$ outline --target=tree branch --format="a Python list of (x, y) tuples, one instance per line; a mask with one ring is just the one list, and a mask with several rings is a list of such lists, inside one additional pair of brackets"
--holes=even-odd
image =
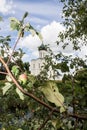
[(8, 66), (9, 61), (10, 61), (12, 56), (14, 53), (16, 47), (21, 37), (21, 33), (23, 32), (21, 32), (18, 38), (17, 39), (17, 40), (14, 46), (11, 54), (8, 59), (7, 64)]
[(12, 74), (9, 69), (7, 65), (1, 57), (0, 58), (1, 63), (2, 62), (8, 73), (11, 78), (15, 84), (18, 89), (23, 93), (28, 96), (32, 98), (38, 102), (46, 107), (51, 110), (53, 110), (53, 107), (49, 106), (49, 105), (42, 101), (38, 98), (36, 97), (32, 94), (26, 91), (21, 87)]
[(7, 75), (8, 73), (0, 71), (1, 74)]
[[(21, 87), (12, 74), (9, 69), (7, 65), (4, 61), (3, 58), (0, 57), (0, 60), (4, 66), (6, 68), (7, 72), (11, 78), (18, 89), (24, 94), (30, 97), (36, 101), (50, 110), (54, 112), (60, 113), (58, 112), (61, 112), (57, 109), (55, 109), (51, 106), (42, 101), (38, 98), (36, 97), (32, 94), (26, 91)], [(87, 116), (83, 115), (73, 114), (67, 114), (68, 116), (81, 119), (86, 120), (87, 120)]]

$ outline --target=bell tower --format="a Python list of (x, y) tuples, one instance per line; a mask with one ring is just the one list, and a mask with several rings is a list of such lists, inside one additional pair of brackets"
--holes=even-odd
[(47, 46), (42, 43), (38, 48), (39, 54), (39, 58), (43, 59), (47, 54)]

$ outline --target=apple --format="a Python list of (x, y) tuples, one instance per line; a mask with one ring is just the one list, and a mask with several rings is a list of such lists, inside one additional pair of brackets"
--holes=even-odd
[(24, 83), (22, 84), (26, 84), (26, 83), (28, 79), (27, 75), (28, 74), (24, 73), (20, 75), (19, 76), (19, 82)]

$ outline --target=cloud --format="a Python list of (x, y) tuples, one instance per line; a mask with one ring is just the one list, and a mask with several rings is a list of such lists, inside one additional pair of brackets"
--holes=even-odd
[[(55, 21), (54, 21), (49, 24), (43, 27), (42, 26), (41, 33), (43, 37), (43, 43), (47, 45), (49, 44), (49, 47), (54, 51), (52, 52), (57, 53), (61, 51), (66, 55), (71, 55), (76, 56), (76, 55), (82, 58), (86, 55), (87, 55), (86, 50), (87, 50), (87, 46), (83, 46), (81, 47), (81, 51), (77, 51), (73, 50), (73, 46), (72, 43), (69, 42), (69, 44), (66, 48), (66, 49), (63, 50), (62, 47), (63, 44), (60, 43), (60, 44), (58, 47), (56, 41), (57, 41), (59, 32), (64, 30), (65, 28), (59, 23)], [(35, 59), (38, 58), (38, 46), (40, 46), (42, 42), (41, 41), (37, 35), (34, 36), (34, 38), (31, 34), (27, 36), (20, 41), (19, 46), (28, 50), (27, 55), (29, 52), (29, 56), (30, 57), (26, 58), (29, 62), (31, 59)]]
[(41, 26), (41, 25), (43, 26), (47, 24), (49, 23), (47, 22), (54, 20), (58, 20), (58, 22), (61, 18), (60, 13), (61, 15), (62, 10), (61, 12), (61, 5), (59, 8), (59, 4), (58, 6), (57, 2), (48, 0), (46, 1), (47, 0), (43, 1), (39, 1), (40, 0), (36, 1), (22, 1), (24, 2), (18, 1), (14, 1), (14, 3), (16, 6), (15, 10), (15, 14), (16, 16), (20, 16), (21, 18), (21, 14), (22, 14), (26, 11), (30, 12), (29, 13), (30, 19), (29, 21), (33, 23), (34, 25), (37, 24)]
[(36, 24), (48, 24), (48, 20), (37, 17), (32, 17), (28, 20), (30, 20), (30, 22), (34, 22), (34, 20)]
[[(56, 43), (58, 35), (59, 32), (65, 28), (59, 23), (55, 21), (53, 21), (53, 22), (45, 26), (41, 29), (41, 32), (43, 39), (44, 44), (49, 45), (47, 44), (54, 46), (54, 43), (56, 46)], [(33, 51), (37, 50), (37, 48), (41, 43), (41, 41), (37, 35), (34, 36), (34, 38), (31, 34), (25, 37), (25, 38), (20, 41), (20, 46), (26, 48), (28, 48), (30, 50), (35, 50)]]
[(76, 55), (83, 59), (83, 60), (87, 59), (87, 58), (84, 57), (87, 56), (87, 46), (83, 45), (82, 47), (81, 45), (81, 51), (77, 51)]
[(38, 36), (36, 34), (34, 37), (30, 34), (31, 35), (24, 37), (26, 38), (21, 39), (19, 45), (20, 47), (29, 49), (31, 51), (37, 50), (37, 48), (41, 43), (41, 42)]
[[(47, 1), (41, 2), (38, 1), (30, 2), (29, 1), (24, 3), (24, 2), (17, 1), (16, 7), (17, 5), (18, 7), (17, 8), (21, 11), (25, 10), (29, 11), (30, 14), (34, 14), (44, 16), (49, 16), (53, 17), (51, 16), (55, 17), (55, 15), (58, 16), (58, 5), (55, 4), (55, 2), (51, 2), (49, 1), (45, 2)], [(61, 12), (60, 8), (59, 11), (60, 12)], [(20, 5), (22, 6), (19, 6)]]
[(22, 59), (24, 62), (28, 62), (30, 61), (26, 59), (30, 59), (30, 55), (28, 54), (24, 54), (22, 58)]
[[(47, 45), (49, 44), (51, 47), (51, 48), (55, 50), (57, 48), (58, 50), (56, 43), (58, 35), (59, 32), (65, 28), (59, 23), (55, 21), (53, 21), (53, 22), (45, 26), (41, 29), (41, 33), (43, 37), (43, 43)], [(22, 39), (21, 40), (19, 44), (19, 47), (23, 48), (28, 49), (28, 53), (30, 50), (31, 54), (31, 58), (29, 59), (34, 59), (38, 57), (38, 46), (40, 46), (42, 42), (41, 41), (37, 35), (34, 36), (34, 38), (31, 34)]]
[(59, 23), (55, 21), (53, 21), (53, 22), (47, 25), (41, 29), (41, 33), (43, 37), (45, 43), (48, 44), (54, 44), (52, 43), (56, 42), (58, 35), (58, 33), (64, 29), (64, 27)]
[(6, 14), (13, 13), (11, 14), (15, 13), (13, 10), (13, 5), (12, 1), (8, 0), (10, 1), (3, 0), (0, 0), (0, 11), (2, 14)]

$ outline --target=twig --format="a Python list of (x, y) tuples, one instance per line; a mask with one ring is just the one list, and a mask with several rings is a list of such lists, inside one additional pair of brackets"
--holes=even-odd
[(7, 75), (9, 73), (3, 72), (0, 71), (1, 74)]
[(14, 53), (16, 47), (21, 37), (22, 32), (21, 32), (18, 38), (17, 39), (17, 40), (14, 46), (11, 54), (8, 59), (7, 64), (8, 66), (9, 61), (10, 61), (12, 56)]
[(78, 119), (87, 120), (87, 115), (83, 115), (75, 114), (68, 114), (69, 117), (77, 118)]

